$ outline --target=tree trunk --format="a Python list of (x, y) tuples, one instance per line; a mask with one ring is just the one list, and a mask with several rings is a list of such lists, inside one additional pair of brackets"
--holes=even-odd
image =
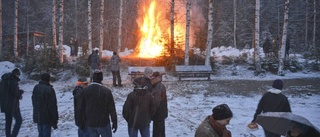
[(92, 47), (92, 12), (91, 14), (92, 10), (91, 5), (91, 0), (88, 0), (88, 52), (91, 52), (93, 48)]
[(255, 29), (254, 42), (255, 40), (254, 45), (254, 58), (255, 62), (256, 72), (260, 73), (261, 71), (260, 53), (259, 48), (260, 50), (260, 0), (256, 0), (255, 15)]
[(116, 50), (119, 54), (121, 47), (121, 40), (122, 30), (121, 32), (122, 28), (122, 20), (123, 6), (123, 0), (120, 0), (120, 6), (119, 11), (120, 9), (119, 16), (119, 21), (118, 36), (118, 43), (117, 50)]
[(100, 11), (100, 43), (99, 50), (100, 48), (99, 53), (100, 58), (102, 57), (102, 53), (104, 42), (104, 0), (101, 0)]
[(210, 61), (211, 51), (213, 39), (213, 12), (214, 14), (213, 5), (213, 0), (209, 0), (209, 7), (208, 22), (208, 32), (206, 46), (207, 46), (206, 48), (206, 52), (205, 65), (209, 65), (208, 66), (210, 65)]
[(305, 47), (308, 47), (309, 46), (308, 41), (308, 0), (306, 0), (306, 5), (305, 9), (306, 7), (305, 12), (306, 10), (305, 17)]
[(57, 2), (56, 0), (52, 0), (53, 4), (52, 15), (52, 24), (53, 40), (53, 47), (55, 52), (58, 53), (57, 50), (58, 49), (57, 46), (57, 29), (56, 14)]
[(316, 0), (314, 0), (314, 5), (313, 3), (314, 9), (314, 11), (313, 18), (314, 16), (313, 21), (313, 36), (312, 45), (315, 52), (317, 48), (316, 47), (316, 42), (315, 44), (316, 40), (316, 22), (317, 22), (316, 18), (317, 14), (316, 9), (317, 8), (316, 5)]
[(3, 51), (2, 47), (3, 49), (2, 38), (2, 0), (0, 0), (0, 58), (2, 58)]
[[(173, 0), (171, 2), (171, 8), (170, 17), (171, 17), (170, 21), (171, 29), (170, 28), (171, 32), (171, 38), (170, 42), (172, 43), (170, 43), (171, 47), (171, 58), (174, 59), (174, 49), (175, 51), (174, 42), (175, 44), (174, 39), (174, 9), (175, 1)], [(172, 63), (174, 63), (173, 61)]]
[(186, 7), (186, 31), (185, 46), (185, 65), (189, 65), (189, 44), (190, 28), (190, 12), (191, 4), (191, 0), (187, 0)]
[(284, 60), (285, 56), (284, 52), (285, 54), (286, 42), (287, 37), (288, 21), (288, 17), (289, 9), (288, 4), (289, 6), (289, 0), (285, 0), (284, 11), (284, 17), (283, 30), (282, 39), (279, 55), (279, 60), (278, 75), (284, 75), (283, 72)]
[(59, 59), (60, 63), (63, 63), (64, 62), (63, 55), (63, 35), (64, 31), (63, 33), (64, 19), (64, 0), (60, 0), (60, 12), (59, 27)]
[(14, 28), (14, 42), (13, 49), (14, 57), (18, 57), (18, 6), (19, 0), (15, 0), (15, 13)]
[(234, 47), (237, 48), (237, 42), (236, 38), (237, 34), (236, 36), (237, 24), (237, 14), (236, 16), (237, 10), (237, 0), (234, 0), (233, 3), (233, 7), (234, 11), (233, 9), (234, 19), (234, 38), (233, 36), (234, 40)]

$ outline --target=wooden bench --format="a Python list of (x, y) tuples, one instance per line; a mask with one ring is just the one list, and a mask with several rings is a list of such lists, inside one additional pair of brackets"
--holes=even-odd
[(131, 79), (133, 79), (137, 77), (142, 76), (144, 75), (144, 71), (146, 67), (148, 67), (152, 69), (154, 73), (155, 72), (157, 71), (161, 73), (161, 74), (165, 74), (165, 67), (161, 66), (156, 67), (146, 66), (129, 66), (128, 69), (128, 75), (132, 76), (131, 77)]
[(213, 72), (211, 66), (201, 65), (177, 65), (175, 68), (179, 78), (179, 81), (181, 81), (181, 78), (188, 78), (203, 77), (207, 77), (207, 80), (210, 80), (210, 75), (214, 73)]

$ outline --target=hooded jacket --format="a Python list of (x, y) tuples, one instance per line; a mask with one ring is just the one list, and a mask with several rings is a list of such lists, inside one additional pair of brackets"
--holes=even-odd
[(148, 127), (151, 121), (151, 117), (154, 115), (156, 107), (155, 106), (153, 98), (151, 94), (147, 89), (143, 89), (139, 88), (136, 86), (133, 92), (129, 93), (125, 102), (123, 106), (123, 110), (122, 114), (124, 118), (128, 123), (129, 128), (141, 128)]
[(260, 113), (271, 112), (291, 112), (291, 108), (288, 100), (286, 96), (282, 94), (282, 91), (278, 89), (272, 88), (268, 90), (268, 92), (263, 95), (258, 104), (256, 111), (254, 115), (254, 117), (252, 121), (253, 123), (256, 119), (257, 115), (262, 114)]
[(17, 110), (19, 110), (19, 99), (22, 97), (23, 91), (19, 89), (19, 87), (18, 83), (20, 80), (20, 78), (16, 76), (11, 73), (6, 73), (1, 76), (1, 92), (1, 112), (6, 113), (11, 113)]
[(156, 121), (159, 120), (165, 120), (163, 119), (167, 118), (168, 114), (167, 101), (166, 88), (161, 82), (161, 77), (154, 77), (156, 78), (152, 79), (153, 83), (152, 95), (153, 95), (155, 103), (157, 108), (154, 116), (152, 120)]

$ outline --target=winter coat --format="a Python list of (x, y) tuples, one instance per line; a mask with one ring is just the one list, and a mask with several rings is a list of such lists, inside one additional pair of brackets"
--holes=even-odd
[(84, 127), (84, 125), (95, 128), (98, 127), (104, 127), (110, 124), (110, 118), (109, 118), (111, 115), (111, 120), (113, 124), (117, 124), (117, 117), (114, 100), (111, 90), (99, 83), (93, 82), (91, 84), (82, 90), (81, 95), (81, 106), (79, 116), (81, 121), (79, 121), (80, 127)]
[(288, 100), (286, 96), (281, 93), (282, 91), (278, 89), (272, 88), (268, 90), (268, 92), (263, 95), (258, 104), (258, 106), (254, 115), (254, 117), (252, 121), (253, 123), (256, 119), (257, 115), (262, 114), (260, 113), (271, 112), (291, 112), (291, 108)]
[(145, 86), (149, 87), (148, 88), (148, 90), (151, 94), (152, 90), (152, 85), (151, 81), (148, 77), (144, 76), (140, 76), (142, 77), (138, 77), (133, 80), (133, 84), (135, 85), (139, 85), (143, 88)]
[(167, 101), (166, 88), (161, 82), (161, 78), (159, 77), (157, 77), (153, 79), (155, 81), (154, 86), (152, 90), (152, 94), (154, 98), (155, 103), (157, 107), (155, 114), (152, 120), (154, 121), (163, 120), (167, 118), (168, 114)]
[(88, 58), (88, 62), (91, 68), (91, 69), (95, 70), (93, 69), (100, 69), (100, 58), (98, 54), (97, 53), (94, 53), (90, 54)]
[(153, 98), (150, 92), (149, 92), (145, 89), (143, 89), (135, 87), (136, 88), (132, 91), (134, 92), (129, 93), (125, 102), (123, 106), (123, 110), (122, 114), (124, 118), (128, 123), (129, 128), (143, 128), (148, 127), (151, 121), (151, 118), (154, 114), (156, 109)]
[(196, 130), (195, 135), (195, 137), (231, 137), (231, 132), (228, 130), (227, 130), (225, 126), (223, 126), (214, 120), (212, 116), (208, 116), (199, 126)]
[(79, 86), (76, 86), (73, 91), (74, 101), (74, 115), (75, 123), (77, 126), (81, 126), (79, 124), (80, 119), (79, 118), (80, 109), (81, 99), (80, 93), (81, 94), (83, 87)]
[(120, 65), (119, 64), (121, 61), (120, 57), (118, 55), (114, 55), (111, 57), (110, 64), (110, 70), (113, 71), (119, 71), (120, 69)]
[(19, 89), (19, 87), (18, 83), (20, 80), (20, 78), (16, 76), (11, 73), (6, 73), (1, 76), (1, 92), (1, 112), (6, 113), (12, 113), (19, 109), (19, 99), (21, 99), (23, 92), (23, 91)]
[(55, 125), (56, 126), (58, 122), (58, 112), (56, 95), (55, 90), (54, 90), (52, 85), (51, 85), (47, 82), (42, 81), (38, 81), (40, 82), (34, 87), (32, 95), (33, 115), (33, 120), (35, 123), (42, 124), (49, 124), (53, 126)]

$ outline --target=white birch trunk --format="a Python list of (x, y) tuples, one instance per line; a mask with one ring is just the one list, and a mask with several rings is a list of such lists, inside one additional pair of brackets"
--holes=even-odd
[(191, 4), (191, 0), (187, 0), (186, 7), (186, 31), (185, 46), (185, 65), (189, 65), (189, 44), (190, 28), (190, 14)]
[[(91, 0), (88, 0), (88, 52), (90, 52), (92, 51), (92, 17), (91, 13), (92, 15), (91, 11), (92, 13)], [(89, 54), (91, 53), (87, 53)]]
[(119, 53), (121, 48), (121, 40), (122, 30), (121, 32), (122, 28), (122, 20), (123, 6), (123, 0), (120, 0), (120, 6), (119, 11), (120, 9), (119, 16), (119, 21), (118, 36), (118, 43), (117, 50), (116, 48), (117, 53)]
[(317, 22), (316, 18), (317, 14), (316, 9), (317, 8), (316, 5), (316, 0), (314, 0), (314, 5), (313, 3), (314, 8), (314, 12), (313, 17), (314, 17), (313, 22), (313, 36), (312, 45), (314, 50), (316, 50), (316, 42), (315, 44), (316, 40), (316, 22)]
[(56, 53), (57, 52), (58, 54), (57, 49), (58, 49), (57, 46), (57, 27), (56, 16), (57, 12), (56, 14), (57, 3), (56, 0), (52, 0), (53, 4), (52, 15), (52, 24), (53, 40), (53, 47)]
[(284, 61), (285, 55), (286, 42), (287, 36), (288, 20), (289, 6), (288, 8), (289, 2), (289, 0), (285, 0), (284, 11), (284, 17), (283, 30), (282, 39), (279, 55), (279, 60), (278, 75), (284, 75), (283, 72)]
[(104, 42), (104, 0), (101, 0), (100, 11), (100, 41), (99, 50), (99, 54), (100, 58), (102, 57), (102, 53)]
[(3, 51), (2, 48), (3, 47), (2, 40), (2, 0), (0, 0), (0, 58), (2, 58)]
[(213, 0), (209, 0), (209, 7), (208, 22), (208, 32), (206, 46), (207, 46), (206, 48), (206, 52), (205, 65), (210, 66), (210, 61), (211, 51), (213, 39), (213, 12), (214, 14), (213, 7)]
[(64, 0), (60, 0), (60, 11), (59, 26), (59, 53), (58, 51), (59, 55), (59, 59), (60, 63), (63, 63), (64, 62), (63, 55), (63, 41), (64, 43), (63, 38), (63, 28), (64, 24), (63, 26), (64, 22)]
[(305, 17), (305, 45), (306, 47), (309, 46), (308, 43), (308, 0), (304, 1), (306, 2), (306, 7), (305, 12), (306, 10)]
[(171, 32), (171, 45), (170, 43), (171, 47), (171, 56), (173, 60), (174, 56), (174, 47), (175, 49), (174, 44), (174, 7), (175, 3), (174, 0), (172, 0), (171, 3), (171, 14), (170, 12), (171, 16), (170, 14), (171, 18), (170, 20), (171, 30), (170, 28)]
[(234, 0), (233, 3), (233, 7), (234, 11), (233, 9), (234, 19), (234, 47), (237, 48), (236, 32), (237, 26), (237, 14), (236, 16), (237, 12), (237, 0)]
[(15, 10), (14, 14), (15, 13), (14, 28), (14, 42), (13, 49), (14, 57), (18, 57), (18, 6), (19, 0), (15, 0)]
[(254, 55), (256, 71), (259, 73), (261, 72), (261, 68), (260, 55), (260, 49), (259, 51), (260, 47), (260, 0), (256, 0), (255, 15), (255, 27), (254, 44)]

